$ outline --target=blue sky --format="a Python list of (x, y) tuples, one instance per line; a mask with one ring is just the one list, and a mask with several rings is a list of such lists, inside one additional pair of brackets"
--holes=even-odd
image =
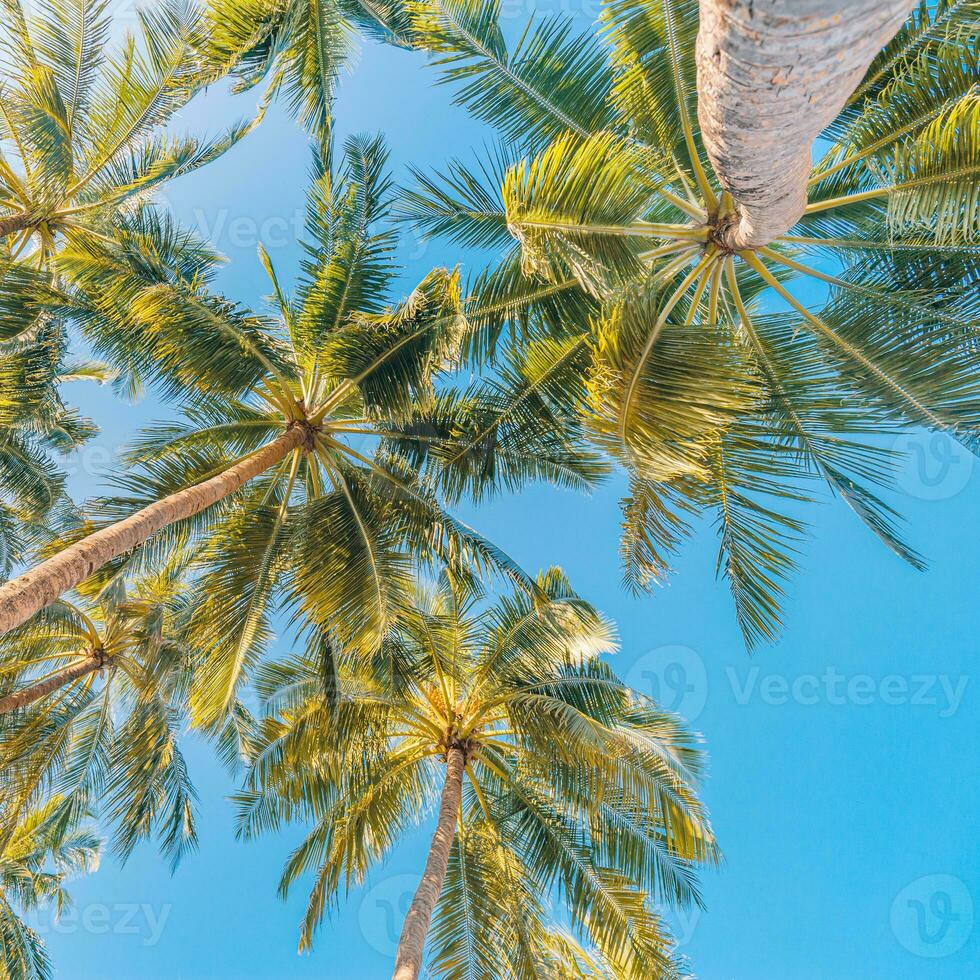
[[(614, 478), (590, 498), (538, 487), (462, 515), (530, 569), (560, 563), (581, 593), (618, 622), (622, 645), (615, 667), (636, 686), (686, 714), (704, 735), (712, 763), (705, 792), (727, 863), (704, 878), (707, 911), (674, 919), (678, 935), (701, 980), (959, 980), (976, 974), (980, 948), (980, 868), (976, 845), (980, 687), (976, 673), (976, 589), (980, 579), (980, 464), (941, 437), (921, 432), (906, 439), (911, 458), (899, 481), (913, 541), (932, 563), (924, 575), (907, 568), (871, 538), (841, 505), (820, 506), (788, 605), (784, 640), (749, 657), (742, 646), (725, 586), (714, 577), (716, 541), (706, 526), (686, 545), (669, 586), (642, 600), (622, 592), (616, 547), (623, 482)], [(388, 976), (402, 914), (424, 860), (431, 825), (425, 825), (350, 895), (323, 929), (312, 955), (296, 955), (303, 890), (284, 903), (275, 897), (280, 866), (300, 831), (243, 846), (234, 840), (228, 793), (234, 788), (203, 745), (188, 749), (201, 799), (201, 848), (172, 875), (151, 847), (140, 849), (124, 868), (109, 853), (100, 872), (75, 884), (76, 914), (55, 925), (44, 915), (39, 924), (63, 977), (79, 980), (269, 980), (310, 977), (350, 980)], [(169, 202), (181, 220), (197, 225), (230, 258), (220, 284), (232, 298), (253, 304), (268, 291), (254, 249), (261, 237), (283, 278), (295, 274), (308, 156), (304, 139), (289, 120), (275, 110), (260, 129), (219, 163), (169, 189)], [(337, 135), (380, 130), (388, 137), (396, 179), (407, 180), (406, 164), (438, 168), (452, 155), (470, 157), (492, 137), (452, 104), (421, 57), (369, 44), (340, 92)], [(72, 465), (79, 494), (95, 493), (116, 449), (146, 420), (165, 418), (171, 410), (151, 398), (134, 407), (114, 402), (108, 392), (75, 386), (68, 395), (96, 418), (104, 432)], [(473, 266), (479, 259), (441, 243), (420, 244), (407, 237), (401, 248), (405, 291), (433, 265)], [(184, 113), (183, 129), (213, 129), (256, 102), (213, 93)], [(504, 6), (522, 20), (527, 4)], [(587, 21), (597, 11), (575, 9)]]

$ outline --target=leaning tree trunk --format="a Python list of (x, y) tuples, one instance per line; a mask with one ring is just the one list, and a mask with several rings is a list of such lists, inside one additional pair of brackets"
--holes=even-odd
[(437, 827), (432, 840), (424, 872), (405, 919), (397, 951), (393, 980), (417, 980), (421, 969), (424, 948), (431, 918), (445, 879), (450, 853), (456, 830), (457, 818), (462, 792), (462, 780), (465, 763), (465, 753), (458, 747), (450, 747), (447, 756), (447, 769), (441, 799)]
[(32, 216), (27, 212), (18, 212), (0, 216), (0, 238), (22, 231), (32, 225), (33, 221)]
[(278, 463), (308, 438), (305, 428), (294, 424), (281, 435), (257, 452), (204, 482), (167, 496), (130, 516), (95, 532), (67, 547), (29, 571), (0, 586), (0, 635), (21, 624), (64, 592), (76, 586), (106, 563), (145, 541), (160, 529), (195, 515), (230, 495), (256, 476)]
[(104, 663), (102, 655), (90, 653), (86, 658), (57, 671), (42, 681), (22, 690), (0, 698), (0, 715), (10, 712), (33, 703), (74, 680), (100, 669)]
[(700, 26), (696, 49), (699, 122), (708, 156), (723, 187), (733, 195), (740, 220), (731, 226), (727, 243), (733, 250), (764, 246), (791, 228), (805, 212), (807, 181), (812, 168), (811, 151), (815, 138), (839, 113), (879, 50), (892, 38), (918, 0), (700, 0)]

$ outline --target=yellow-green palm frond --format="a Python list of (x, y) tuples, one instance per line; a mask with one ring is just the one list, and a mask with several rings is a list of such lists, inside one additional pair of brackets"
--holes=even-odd
[(113, 844), (124, 860), (139, 842), (154, 837), (173, 865), (196, 843), (195, 796), (179, 741), (186, 719), (187, 691), (196, 658), (187, 635), (188, 595), (181, 581), (183, 567), (177, 558), (144, 578), (127, 583), (118, 575), (76, 603), (58, 602), (4, 637), (1, 653), (5, 694), (49, 677), (62, 665), (90, 658), (90, 668), (36, 701), (3, 716), (0, 752), (4, 767), (3, 794), (8, 806), (23, 813), (39, 799), (55, 800), (55, 816), (69, 826), (92, 813), (113, 829)]
[(64, 821), (60, 811), (61, 800), (55, 796), (43, 804), (21, 814), (11, 813), (6, 807), (0, 815), (0, 971), (11, 980), (49, 980), (53, 975), (53, 966), (44, 946), (43, 937), (23, 920), (23, 914), (48, 905), (56, 915), (70, 907), (71, 899), (66, 886), (71, 879), (95, 870), (98, 865), (101, 843), (85, 818), (77, 821)]
[(25, 13), (17, 0), (10, 0), (0, 13), (7, 38), (0, 103), (0, 131), (4, 152), (0, 167), (0, 194), (5, 212), (0, 218), (0, 229), (13, 254), (49, 269), (57, 265), (57, 255), (66, 236), (111, 237), (117, 219), (165, 182), (204, 166), (238, 142), (261, 120), (262, 113), (210, 139), (164, 135), (164, 129), (204, 83), (196, 48), (200, 15), (193, 4), (170, 0), (137, 12), (136, 26), (114, 43), (113, 21), (103, 0), (50, 0)]
[[(367, 871), (436, 803), (441, 757), (454, 742), (469, 746), (460, 819), (430, 937), (429, 970), (450, 979), (492, 972), (510, 977), (552, 976), (572, 955), (608, 964), (613, 976), (672, 978), (678, 974), (673, 944), (654, 903), (698, 903), (697, 867), (719, 860), (717, 846), (696, 789), (703, 765), (701, 746), (678, 719), (627, 689), (600, 658), (615, 646), (611, 625), (574, 593), (556, 568), (539, 577), (536, 597), (520, 592), (493, 601), (444, 574), (391, 629), (383, 645), (389, 669), (378, 671), (378, 660), (338, 644), (332, 648), (332, 680), (325, 685), (322, 661), (309, 653), (259, 670), (264, 713), (255, 730), (245, 785), (238, 798), (241, 834), (249, 836), (300, 820), (311, 830), (289, 858), (280, 884), (284, 893), (304, 872), (314, 878), (300, 939), (305, 949), (342, 888), (362, 882)], [(576, 937), (555, 946), (551, 898), (559, 899)]]
[(526, 147), (539, 147), (552, 138), (568, 131), (582, 137), (602, 129), (611, 116), (606, 97), (610, 76), (606, 54), (590, 32), (575, 33), (566, 18), (553, 17), (529, 24), (516, 47), (509, 51), (500, 25), (501, 5), (495, 0), (425, 0), (411, 5), (417, 45), (434, 53), (433, 61), (445, 81), (457, 86), (456, 101), (499, 130), (505, 139)]
[[(975, 163), (980, 24), (974, 0), (922, 3), (876, 59), (850, 101), (824, 132), (809, 186), (809, 204), (797, 226), (765, 248), (732, 251), (726, 235), (736, 208), (705, 163), (697, 116), (694, 48), (698, 27), (698, 6), (689, 0), (610, 0), (603, 9), (601, 39), (565, 37), (569, 66), (595, 59), (596, 69), (578, 104), (550, 74), (559, 60), (547, 51), (515, 70), (492, 3), (428, 7), (429, 42), (442, 52), (444, 75), (473, 114), (502, 126), (508, 144), (480, 169), (454, 163), (444, 175), (417, 175), (398, 208), (423, 234), (500, 247), (504, 220), (515, 245), (474, 282), (473, 306), (500, 304), (463, 349), (478, 361), (500, 356), (501, 347), (537, 344), (546, 329), (557, 358), (582, 337), (596, 355), (590, 363), (572, 360), (578, 377), (568, 387), (592, 398), (565, 404), (565, 431), (591, 434), (594, 444), (629, 469), (622, 550), (628, 583), (641, 587), (666, 577), (673, 551), (695, 518), (735, 499), (739, 511), (719, 517), (723, 569), (733, 586), (747, 638), (775, 637), (782, 593), (808, 500), (820, 480), (899, 556), (920, 567), (923, 560), (902, 540), (900, 520), (887, 496), (898, 460), (875, 444), (874, 433), (924, 425), (976, 449), (980, 424), (976, 377), (977, 284), (980, 280)], [(717, 448), (737, 445), (737, 479), (722, 476)], [(703, 354), (682, 350), (681, 337), (706, 339)], [(786, 499), (770, 491), (785, 483)], [(485, 92), (475, 83), (493, 77)]]

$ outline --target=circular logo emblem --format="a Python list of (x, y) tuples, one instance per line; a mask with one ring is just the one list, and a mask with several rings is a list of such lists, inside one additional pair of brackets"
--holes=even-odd
[(910, 883), (896, 896), (891, 909), (891, 928), (898, 942), (911, 953), (920, 957), (939, 958), (950, 956), (962, 949), (972, 933), (974, 918), (974, 908), (970, 893), (962, 880), (952, 875), (938, 874), (922, 877)]
[(934, 432), (920, 432), (900, 435), (894, 442), (893, 449), (903, 458), (897, 473), (897, 485), (908, 495), (917, 499), (932, 501), (948, 499), (957, 495), (965, 488), (971, 477), (975, 459), (971, 452), (946, 434)]
[(390, 958), (395, 956), (403, 922), (420, 880), (420, 875), (398, 874), (381, 880), (363, 896), (358, 912), (358, 923), (362, 935), (370, 947), (383, 956)]
[(655, 701), (660, 707), (678, 714), (689, 721), (694, 721), (703, 710), (707, 697), (707, 674), (704, 662), (698, 653), (689, 647), (681, 645), (665, 645), (647, 652), (637, 659), (627, 671), (624, 679), (629, 686)]

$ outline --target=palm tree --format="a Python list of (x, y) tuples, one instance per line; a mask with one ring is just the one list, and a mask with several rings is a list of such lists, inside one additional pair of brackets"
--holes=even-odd
[(2, 380), (0, 416), (0, 574), (5, 578), (71, 505), (64, 491), (64, 476), (51, 452), (67, 453), (95, 434), (95, 427), (62, 403), (59, 384), (85, 376), (104, 383), (110, 375), (98, 364), (66, 361), (67, 341), (62, 324), (38, 307), (38, 293), (58, 269), (57, 255), (62, 246), (102, 240), (116, 236), (127, 215), (165, 182), (214, 160), (250, 129), (242, 124), (215, 140), (169, 136), (162, 131), (198, 88), (198, 61), (193, 48), (197, 18), (193, 8), (179, 2), (158, 4), (148, 13), (139, 12), (137, 33), (123, 35), (114, 51), (108, 42), (113, 26), (102, 0), (63, 0), (26, 10), (17, 0), (6, 0), (0, 8), (3, 54), (0, 75), (0, 374)]
[(505, 311), (484, 319), (475, 352), (491, 357), (503, 336), (516, 336), (519, 350), (507, 354), (511, 384), (495, 382), (499, 410), (479, 423), (470, 418), (470, 451), (437, 459), (446, 486), (464, 485), (478, 453), (538, 404), (567, 421), (568, 439), (601, 447), (630, 473), (622, 547), (627, 584), (643, 589), (667, 575), (670, 555), (698, 513), (712, 514), (720, 534), (719, 568), (732, 585), (738, 617), (748, 644), (778, 635), (782, 591), (803, 531), (800, 508), (821, 481), (897, 554), (919, 566), (921, 558), (902, 540), (897, 513), (881, 496), (900, 462), (877, 438), (915, 425), (946, 433), (974, 449), (980, 444), (980, 373), (977, 362), (980, 201), (977, 196), (980, 59), (975, 5), (961, 1), (922, 4), (876, 58), (842, 110), (823, 129), (822, 156), (809, 173), (806, 210), (788, 233), (749, 248), (732, 239), (755, 217), (727, 191), (731, 174), (710, 171), (695, 110), (698, 6), (690, 0), (610, 0), (603, 9), (603, 33), (575, 35), (560, 17), (530, 25), (514, 52), (504, 43), (497, 4), (463, 0), (432, 0), (419, 9), (414, 28), (464, 105), (502, 133), (503, 147), (478, 169), (454, 160), (443, 174), (423, 175), (402, 198), (401, 212), (423, 233), (502, 251), (504, 257), (473, 282), (472, 303)]
[[(447, 561), (462, 575), (463, 565), (502, 569), (519, 581), (526, 580), (506, 557), (450, 516), (407, 462), (378, 443), (392, 436), (426, 443), (427, 433), (406, 434), (405, 424), (428, 402), (439, 403), (434, 384), (452, 370), (464, 331), (457, 274), (437, 269), (395, 307), (383, 306), (393, 268), (393, 231), (377, 225), (389, 205), (384, 146), (378, 139), (353, 139), (339, 174), (318, 173), (311, 194), (309, 257), (294, 299), (288, 299), (263, 252), (273, 286), (276, 318), (249, 312), (207, 291), (208, 260), (200, 244), (147, 211), (137, 216), (115, 242), (62, 253), (73, 285), (57, 309), (76, 318), (100, 355), (135, 377), (155, 379), (164, 393), (186, 393), (186, 423), (151, 429), (128, 458), (139, 470), (120, 479), (129, 495), (100, 502), (100, 527), (84, 526), (75, 540), (24, 574), (0, 587), (0, 630), (10, 630), (103, 566), (156, 535), (148, 556), (172, 551), (192, 533), (197, 543), (221, 519), (214, 545), (206, 549), (209, 641), (219, 651), (203, 714), (214, 718), (229, 706), (253, 644), (263, 639), (267, 610), (285, 573), (315, 629), (341, 630), (348, 643), (380, 636), (410, 589), (412, 555)], [(592, 454), (576, 456), (544, 432), (517, 451), (486, 454), (487, 472), (560, 472), (566, 481), (589, 486), (602, 471)], [(285, 560), (299, 548), (299, 566)]]
[(438, 800), (437, 823), (423, 875), (405, 919), (393, 974), (399, 980), (418, 977), (431, 924), (429, 966), (435, 976), (541, 976), (550, 956), (567, 965), (575, 956), (552, 927), (547, 899), (559, 895), (573, 928), (618, 968), (614, 975), (624, 978), (675, 976), (671, 943), (651, 902), (698, 903), (695, 868), (719, 858), (706, 814), (694, 791), (703, 760), (697, 742), (676, 719), (625, 687), (600, 658), (615, 647), (611, 626), (571, 591), (560, 571), (539, 578), (540, 598), (516, 592), (489, 605), (445, 575), (370, 655), (340, 653), (334, 679), (326, 685), (320, 660), (303, 654), (260, 670), (255, 686), (267, 710), (249, 744), (250, 763), (240, 804), (240, 833), (248, 838), (292, 820), (312, 821), (313, 827), (286, 863), (279, 888), (283, 895), (307, 871), (315, 876), (302, 928), (301, 949), (310, 946), (316, 928), (340, 888), (360, 881)]
[(94, 870), (97, 865), (101, 841), (83, 824), (65, 823), (59, 810), (60, 800), (55, 796), (38, 808), (11, 819), (5, 808), (0, 811), (0, 973), (10, 980), (50, 980), (53, 972), (41, 937), (21, 919), (23, 913), (48, 904), (59, 913), (70, 901), (65, 885), (67, 878)]
[(184, 556), (129, 584), (121, 574), (96, 576), (73, 601), (60, 600), (0, 641), (0, 795), (8, 814), (26, 812), (40, 800), (53, 799), (52, 816), (59, 814), (67, 826), (90, 812), (113, 826), (116, 849), (125, 860), (139, 842), (156, 833), (161, 848), (174, 865), (198, 842), (195, 825), (196, 796), (179, 742), (188, 721), (187, 699), (193, 673), (200, 660), (189, 637), (190, 588), (184, 581)]
[(238, 124), (219, 137), (205, 140), (165, 134), (164, 128), (202, 85), (199, 57), (194, 53), (199, 21), (194, 6), (179, 0), (166, 0), (138, 13), (137, 33), (126, 32), (114, 53), (108, 45), (113, 26), (104, 0), (54, 0), (37, 15), (28, 16), (18, 0), (5, 0), (0, 11), (4, 53), (0, 107), (0, 233), (15, 258), (33, 245), (33, 258), (40, 267), (51, 265), (62, 238), (72, 243), (111, 234), (120, 214), (167, 181), (211, 162), (237, 142), (256, 123)]
[(303, 0), (249, 0), (245, 4), (234, 0), (207, 0), (199, 43), (205, 71), (217, 77), (228, 75), (234, 79), (233, 91), (247, 91), (267, 79), (269, 96), (283, 91), (288, 108), (325, 148), (329, 143), (333, 94), (340, 75), (350, 62), (356, 46), (356, 30), (406, 48), (412, 43), (408, 6), (400, 0)]
[(840, 113), (877, 54), (895, 35), (919, 0), (826, 0), (787, 8), (784, 3), (707, 0), (700, 4), (700, 28), (696, 44), (698, 117), (707, 155), (723, 189), (732, 195), (734, 215), (722, 234), (732, 251), (762, 248), (790, 230), (805, 214), (814, 140)]
[(85, 378), (106, 382), (106, 372), (95, 363), (66, 358), (63, 332), (52, 319), (21, 314), (24, 295), (15, 288), (0, 301), (21, 309), (12, 317), (5, 317), (0, 342), (0, 526), (0, 579), (7, 577), (15, 564), (23, 559), (73, 510), (58, 459), (79, 448), (97, 432), (93, 423), (65, 404), (59, 393), (60, 383)]

